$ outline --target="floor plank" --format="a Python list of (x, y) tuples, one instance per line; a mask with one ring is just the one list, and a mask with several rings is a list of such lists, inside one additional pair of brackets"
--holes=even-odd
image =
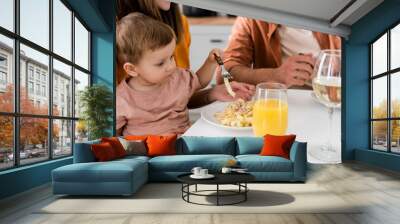
[(394, 224), (400, 223), (400, 174), (358, 163), (351, 162), (337, 165), (323, 165), (309, 164), (308, 182), (320, 185), (350, 203), (357, 202), (364, 205), (361, 213), (357, 214), (37, 214), (33, 212), (39, 208), (57, 199), (52, 195), (50, 186), (46, 185), (4, 200), (0, 201), (0, 223), (15, 224), (64, 224), (68, 223), (91, 224), (139, 224), (219, 224), (223, 223), (236, 224), (260, 224), (264, 223), (273, 224), (287, 223), (292, 224), (316, 224), (323, 223), (332, 224), (336, 223), (345, 224), (371, 224), (375, 223)]

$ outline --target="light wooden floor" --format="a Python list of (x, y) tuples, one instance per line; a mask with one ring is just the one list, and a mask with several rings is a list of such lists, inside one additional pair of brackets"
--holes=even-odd
[(36, 214), (32, 212), (38, 208), (54, 200), (49, 185), (40, 187), (31, 191), (0, 202), (0, 223), (27, 223), (31, 224), (70, 223), (82, 223), (87, 224), (91, 223), (120, 224), (159, 224), (215, 224), (224, 223), (233, 224), (244, 223), (248, 224), (259, 223), (302, 223), (306, 224), (321, 223), (359, 223), (400, 224), (400, 173), (394, 173), (357, 163), (347, 163), (338, 165), (310, 165), (308, 182), (316, 183), (325, 187), (347, 201), (362, 201), (369, 205), (362, 209), (362, 213), (352, 214), (233, 214), (120, 214)]

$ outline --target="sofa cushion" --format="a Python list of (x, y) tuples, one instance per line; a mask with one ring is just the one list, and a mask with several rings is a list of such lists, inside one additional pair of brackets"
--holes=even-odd
[(237, 137), (236, 140), (237, 142), (236, 155), (253, 154), (259, 154), (262, 148), (264, 143), (264, 139), (261, 137)]
[(293, 170), (293, 163), (289, 160), (282, 157), (272, 156), (249, 155), (239, 155), (235, 157), (238, 161), (240, 167), (243, 168), (247, 168), (249, 172), (292, 172)]
[(231, 137), (209, 137), (189, 136), (185, 136), (178, 139), (177, 144), (177, 154), (191, 155), (212, 154), (216, 154), (235, 155), (235, 139)]
[(164, 156), (154, 157), (149, 160), (149, 170), (153, 172), (156, 171), (171, 172), (169, 171), (180, 172), (191, 172), (192, 167), (202, 167), (208, 169), (212, 172), (218, 171), (226, 164), (229, 159), (236, 159), (230, 155), (224, 155), (210, 154), (208, 155), (184, 155)]
[(287, 159), (290, 159), (289, 154), (290, 154), (290, 150), (293, 143), (295, 141), (296, 135), (290, 134), (292, 135), (288, 135), (278, 136), (266, 134), (264, 137), (264, 144), (262, 149), (260, 153), (260, 155), (265, 156), (278, 156), (283, 157)]
[(126, 158), (105, 162), (78, 163), (60, 167), (52, 171), (53, 182), (52, 180), (53, 194), (85, 195), (130, 195), (135, 192), (144, 184), (148, 181), (148, 170), (147, 157), (136, 157)]
[(121, 163), (106, 162), (86, 163), (80, 163), (67, 165), (53, 170), (53, 181), (66, 182), (124, 182), (131, 181), (132, 172), (135, 166), (143, 165), (143, 163), (137, 160), (136, 163), (132, 163), (129, 165)]
[(132, 156), (124, 158), (106, 162), (102, 162), (80, 163), (67, 165), (53, 170), (53, 174), (54, 181), (84, 182), (109, 181), (130, 181), (131, 176), (133, 172), (138, 172), (142, 170), (144, 166), (147, 166), (148, 157), (142, 156)]
[(127, 156), (132, 155), (138, 155), (143, 156), (147, 155), (147, 150), (145, 141), (141, 140), (127, 140), (121, 137), (119, 137), (119, 140), (124, 148)]
[(113, 160), (119, 158), (116, 154), (116, 153), (112, 146), (109, 142), (104, 142), (97, 144), (93, 144), (91, 145), (91, 149), (96, 159), (96, 161), (100, 161), (101, 162)]
[(101, 138), (102, 143), (104, 142), (108, 142), (112, 147), (114, 151), (117, 158), (121, 158), (126, 156), (126, 152), (123, 146), (119, 140), (118, 137), (105, 137)]
[(148, 149), (148, 156), (154, 157), (155, 156), (171, 155), (175, 155), (176, 153), (176, 143), (177, 135), (171, 135), (163, 136), (155, 135), (151, 135), (149, 136), (148, 136), (146, 141)]

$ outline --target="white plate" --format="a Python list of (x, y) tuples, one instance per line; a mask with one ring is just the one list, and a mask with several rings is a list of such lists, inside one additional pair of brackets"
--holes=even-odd
[(210, 179), (215, 177), (215, 176), (211, 174), (203, 175), (205, 176), (196, 175), (192, 174), (191, 176), (190, 174), (190, 178), (197, 179)]
[(201, 111), (201, 115), (202, 119), (211, 124), (218, 127), (234, 130), (243, 130), (249, 131), (247, 130), (252, 130), (252, 127), (236, 127), (228, 126), (220, 124), (218, 120), (216, 119), (214, 115), (218, 112), (222, 112), (230, 102), (217, 102), (207, 106)]

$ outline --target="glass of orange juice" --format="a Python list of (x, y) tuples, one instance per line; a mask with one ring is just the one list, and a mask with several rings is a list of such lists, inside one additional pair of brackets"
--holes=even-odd
[(284, 135), (286, 132), (288, 124), (288, 113), (287, 92), (287, 88), (284, 84), (267, 82), (265, 83), (261, 83), (256, 86), (256, 90), (255, 101), (253, 109), (253, 117), (252, 121), (253, 131), (255, 136), (263, 136), (267, 134), (276, 135)]

